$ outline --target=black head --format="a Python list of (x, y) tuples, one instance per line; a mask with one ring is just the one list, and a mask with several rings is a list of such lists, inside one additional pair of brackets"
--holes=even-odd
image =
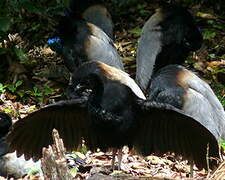
[[(66, 10), (67, 14), (65, 16), (61, 17), (57, 26), (55, 36), (59, 37), (60, 43), (61, 44), (58, 43), (56, 44), (58, 49), (60, 50), (57, 52), (61, 55), (64, 60), (64, 62), (69, 71), (72, 72), (74, 71), (76, 66), (78, 66), (87, 58), (87, 54), (85, 48), (85, 44), (91, 32), (90, 31), (88, 24), (81, 16), (77, 14), (73, 14)], [(58, 45), (60, 45), (60, 48), (58, 48)]]
[(59, 18), (58, 23), (56, 29), (57, 30), (55, 34), (61, 38), (61, 39), (65, 39), (66, 37), (70, 37), (77, 32), (77, 28), (79, 27), (79, 22), (83, 22), (85, 20), (79, 14), (73, 13), (68, 10), (66, 12), (65, 10), (65, 15), (60, 17)]
[[(189, 11), (189, 10), (183, 7), (176, 5), (167, 5), (158, 10), (163, 17), (163, 20), (160, 24), (163, 30), (167, 34), (168, 32), (168, 36), (172, 41), (176, 41), (179, 44), (186, 48), (190, 51), (194, 51), (200, 49), (201, 46), (203, 41), (203, 38), (199, 27), (197, 27), (196, 23), (193, 17)], [(167, 38), (167, 36), (163, 37)], [(169, 36), (172, 35), (172, 37)]]
[(10, 127), (11, 127), (12, 123), (11, 117), (7, 114), (2, 112), (0, 112), (0, 138), (4, 137), (9, 131)]
[(107, 80), (107, 79), (101, 67), (101, 63), (99, 63), (95, 61), (92, 61), (84, 63), (78, 68), (77, 68), (73, 74), (72, 79), (68, 88), (68, 97), (70, 98), (74, 98), (78, 96), (89, 96), (90, 94), (94, 93), (98, 90), (99, 90), (103, 89), (103, 85)]

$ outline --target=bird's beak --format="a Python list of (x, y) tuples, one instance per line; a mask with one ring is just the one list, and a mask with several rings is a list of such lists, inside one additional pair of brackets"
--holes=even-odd
[(81, 96), (85, 96), (88, 97), (91, 93), (93, 91), (89, 88), (87, 88), (87, 86), (79, 84), (75, 87), (75, 89), (74, 90), (76, 94), (80, 94)]
[(84, 86), (83, 86), (80, 84), (76, 85), (78, 86), (73, 87), (72, 84), (73, 83), (70, 83), (66, 91), (66, 94), (67, 98), (72, 99), (77, 98), (81, 96), (82, 96), (82, 90), (84, 90)]
[(70, 86), (69, 86), (67, 90), (67, 94), (66, 92), (68, 98), (73, 99), (79, 97), (85, 97), (83, 96), (87, 97), (91, 94), (92, 90), (87, 88), (85, 85), (79, 84), (74, 87)]

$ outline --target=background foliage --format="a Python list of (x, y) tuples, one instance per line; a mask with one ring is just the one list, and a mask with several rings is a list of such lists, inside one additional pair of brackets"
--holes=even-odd
[[(0, 62), (0, 93), (8, 92), (18, 98), (14, 99), (25, 101), (24, 97), (30, 97), (39, 102), (44, 100), (43, 97), (54, 94), (57, 90), (50, 88), (48, 83), (43, 86), (38, 86), (37, 82), (32, 80), (32, 84), (28, 85), (27, 81), (21, 78), (21, 74), (25, 74), (29, 78), (30, 74), (34, 74), (34, 68), (38, 65), (43, 69), (43, 63), (52, 58), (56, 59), (59, 57), (52, 55), (43, 59), (41, 56), (39, 47), (47, 47), (46, 43), (48, 38), (54, 35), (54, 28), (57, 23), (58, 17), (64, 14), (64, 8), (68, 6), (69, 0), (40, 0), (36, 1), (32, 0), (0, 0)], [(215, 61), (220, 63), (225, 57), (225, 52), (224, 41), (219, 41), (224, 29), (224, 4), (222, 0), (217, 1), (207, 0), (169, 0), (171, 1), (156, 0), (152, 1), (148, 0), (105, 0), (111, 12), (116, 30), (122, 32), (123, 36), (137, 40), (139, 38), (141, 30), (143, 24), (154, 11), (154, 4), (151, 8), (149, 4), (168, 2), (178, 2), (191, 8), (200, 8), (208, 7), (212, 13), (206, 13), (198, 12), (197, 16), (201, 18), (198, 22), (201, 27), (207, 49), (207, 53), (204, 57), (207, 62)], [(225, 107), (225, 100), (224, 95), (225, 83), (224, 68), (220, 68), (224, 64), (220, 64), (207, 70), (211, 72), (203, 75), (212, 82), (211, 85), (214, 89), (218, 97)], [(193, 66), (196, 70), (201, 71), (202, 66), (190, 57), (187, 61), (188, 66)], [(135, 45), (128, 50), (131, 56), (135, 56)], [(124, 35), (123, 28), (127, 29), (129, 32)], [(134, 69), (135, 65), (131, 65), (127, 68)], [(128, 18), (127, 22), (123, 21)], [(121, 40), (118, 35), (117, 39)], [(214, 16), (215, 13), (219, 16)], [(135, 23), (130, 21), (136, 21)]]

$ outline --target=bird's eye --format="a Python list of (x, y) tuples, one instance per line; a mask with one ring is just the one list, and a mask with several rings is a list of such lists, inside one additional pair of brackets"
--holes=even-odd
[(73, 87), (75, 92), (78, 91), (82, 90), (82, 89), (84, 86), (80, 84), (77, 85)]

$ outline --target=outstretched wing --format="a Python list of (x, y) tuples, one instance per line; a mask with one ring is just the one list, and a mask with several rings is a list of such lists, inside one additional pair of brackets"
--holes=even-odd
[[(138, 114), (140, 124), (134, 146), (138, 152), (144, 155), (150, 155), (151, 153), (162, 154), (168, 152), (173, 152), (177, 155), (180, 155), (189, 160), (193, 160), (198, 168), (207, 168), (207, 162), (206, 158), (207, 154), (211, 157), (215, 157), (219, 158), (219, 150), (217, 141), (213, 134), (209, 131), (202, 125), (194, 119), (183, 112), (170, 105), (148, 101), (139, 102), (139, 106), (140, 110)], [(216, 161), (210, 161), (211, 167), (216, 165)]]
[(78, 99), (63, 101), (47, 106), (37, 111), (30, 114), (24, 118), (18, 121), (14, 124), (12, 129), (8, 135), (7, 139), (9, 143), (11, 152), (17, 150), (17, 156), (24, 154), (26, 159), (32, 158), (36, 160), (40, 159), (42, 155), (42, 148), (45, 147), (53, 143), (52, 136), (52, 131), (54, 128), (58, 130), (60, 136), (63, 140), (67, 150), (73, 150), (79, 146), (82, 142), (82, 137), (85, 136), (85, 125), (88, 120), (88, 115), (86, 106), (87, 100), (82, 98)]

